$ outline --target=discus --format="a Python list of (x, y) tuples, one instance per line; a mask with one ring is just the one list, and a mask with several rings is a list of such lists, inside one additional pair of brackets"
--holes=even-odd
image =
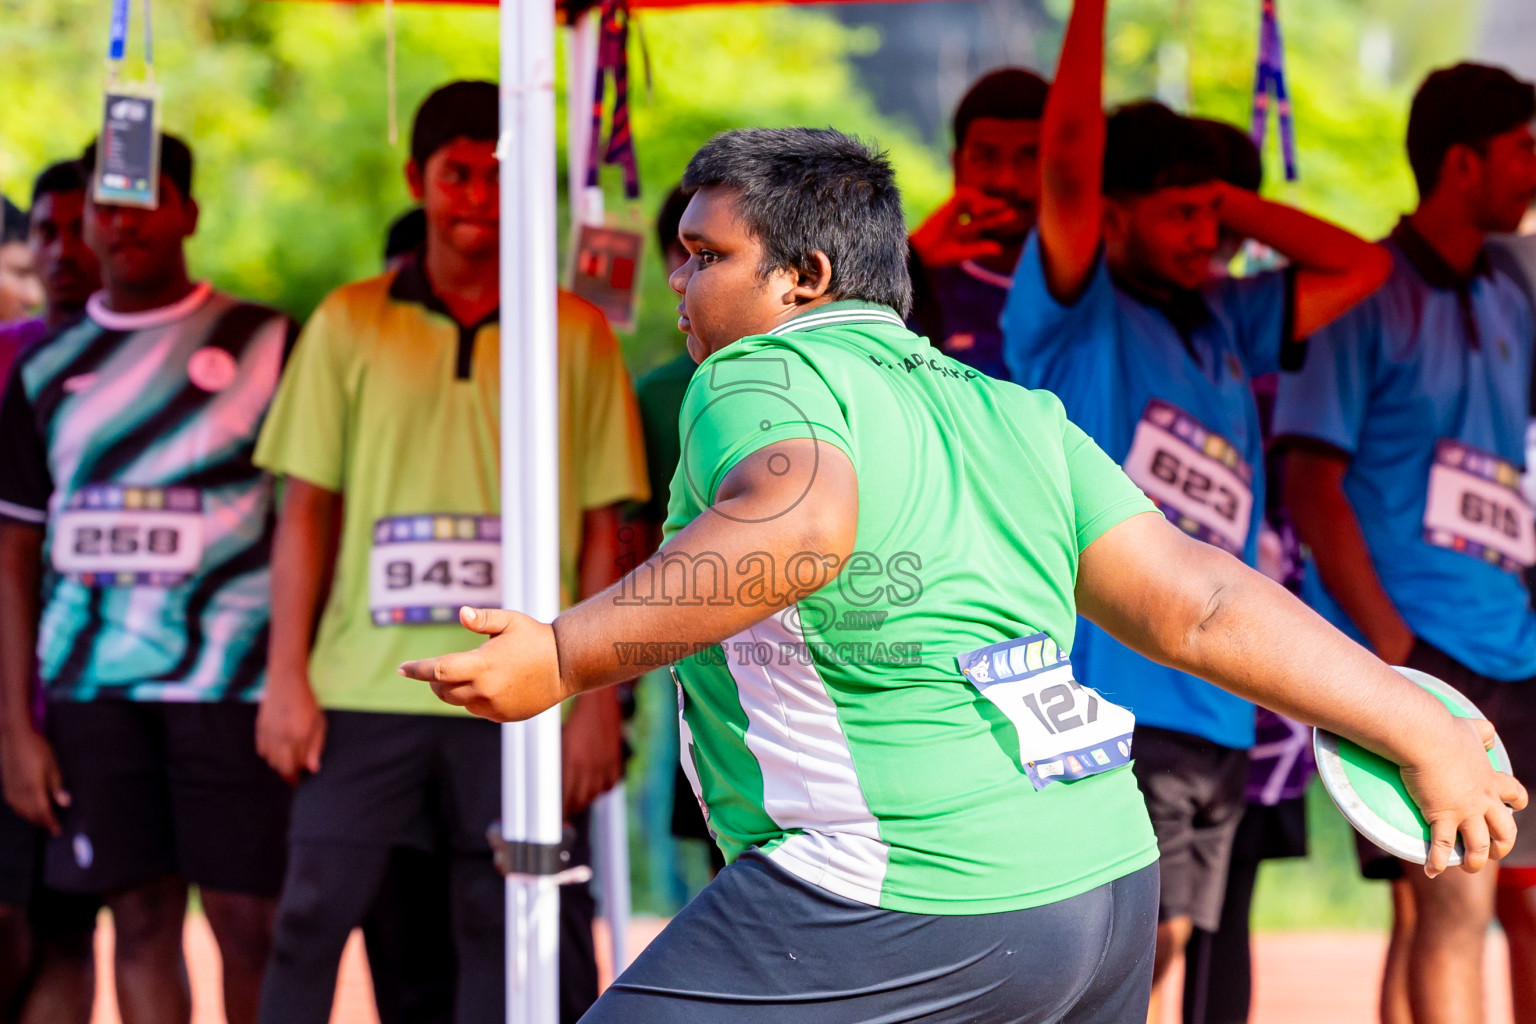
[[(1398, 859), (1419, 864), (1426, 862), (1430, 845), (1430, 827), (1408, 793), (1398, 765), (1346, 739), (1318, 728), (1313, 731), (1318, 772), (1330, 797), (1350, 824), (1369, 840)], [(1398, 666), (1395, 670), (1436, 697), (1456, 718), (1485, 718), (1472, 702), (1452, 687), (1427, 673)], [(1510, 761), (1502, 740), (1496, 736), (1493, 748), (1487, 752), (1490, 763), (1496, 770), (1511, 774)], [(1459, 834), (1448, 864), (1454, 867), (1462, 862), (1464, 850)]]

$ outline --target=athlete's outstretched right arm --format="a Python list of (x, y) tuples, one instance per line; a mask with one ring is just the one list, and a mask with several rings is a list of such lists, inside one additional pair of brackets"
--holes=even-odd
[[(708, 509), (671, 538), (657, 554), (609, 588), (562, 614), (551, 626), (508, 610), (462, 610), (464, 626), (491, 638), (475, 650), (406, 664), (401, 674), (431, 683), (438, 698), (497, 721), (524, 720), (578, 693), (630, 679), (714, 645), (783, 610), (836, 578), (854, 547), (859, 505), (855, 469), (842, 449), (824, 441), (796, 437), (765, 446), (740, 460), (723, 478)], [(675, 600), (667, 588), (681, 578), (683, 589)], [(763, 588), (765, 564), (771, 581)]]
[(4, 797), (19, 816), (56, 836), (61, 832), (53, 806), (66, 806), (69, 801), (54, 754), (45, 738), (36, 729), (32, 714), (35, 681), (41, 571), (44, 534), (42, 527), (13, 523), (0, 524), (0, 762), (3, 766)]
[(296, 784), (302, 771), (318, 772), (327, 724), (310, 685), (308, 663), (316, 620), (330, 582), (339, 533), (338, 521), (342, 500), (341, 494), (291, 477), (286, 480), (286, 490), (274, 540), (272, 566), (271, 622), (267, 686), (258, 712), (256, 743), (258, 752), (285, 780)]
[(1102, 181), (1106, 128), (1102, 99), (1105, 0), (1075, 0), (1062, 46), (1057, 73), (1046, 103), (1041, 126), (1041, 156), (1042, 190), (1038, 225), (1045, 275), (1050, 291), (1059, 302), (1070, 303), (1080, 297), (1098, 259), (1103, 221)]
[(1079, 612), (1149, 658), (1207, 679), (1232, 692), (1295, 719), (1342, 735), (1402, 766), (1403, 779), (1432, 827), (1431, 847), (1425, 871), (1432, 877), (1444, 870), (1459, 830), (1465, 843), (1467, 868), (1474, 871), (1512, 849), (1516, 828), (1507, 804), (1524, 808), (1527, 794), (1518, 781), (1491, 768), (1484, 753), (1493, 736), (1491, 724), (1455, 718), (1434, 698), (1343, 635), (1280, 586), (1219, 549), (1188, 537), (1161, 517), (1151, 513), (1132, 516), (1094, 540), (1081, 552), (1076, 590)]

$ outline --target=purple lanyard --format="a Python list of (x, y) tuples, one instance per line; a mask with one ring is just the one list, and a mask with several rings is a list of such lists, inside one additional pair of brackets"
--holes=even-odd
[(1267, 129), (1268, 115), (1272, 103), (1277, 115), (1286, 181), (1296, 181), (1298, 176), (1293, 118), (1285, 77), (1284, 49), (1274, 0), (1262, 0), (1262, 21), (1254, 90), (1254, 105), (1251, 138), (1261, 150)]
[[(603, 0), (600, 15), (600, 32), (592, 115), (592, 126), (588, 164), (587, 187), (599, 186), (599, 163), (616, 164), (623, 168), (625, 196), (632, 201), (640, 196), (638, 168), (629, 117), (629, 71), (627, 49), (630, 17), (627, 0)], [(610, 72), (614, 82), (614, 103), (606, 149), (602, 148), (601, 135), (605, 79)]]

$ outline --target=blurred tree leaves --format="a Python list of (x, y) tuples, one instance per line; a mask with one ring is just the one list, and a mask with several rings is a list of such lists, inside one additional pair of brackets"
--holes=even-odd
[[(493, 8), (401, 6), (397, 9), (400, 143), (390, 147), (386, 133), (384, 16), (380, 7), (252, 0), (178, 0), (154, 5), (156, 74), (165, 91), (163, 125), (192, 142), (198, 161), (196, 186), (204, 217), (191, 251), (195, 270), (233, 291), (306, 315), (326, 292), (347, 280), (377, 272), (385, 226), (411, 203), (401, 174), (413, 109), (432, 88), (456, 77), (497, 77), (497, 15)], [(925, 148), (914, 133), (882, 116), (854, 79), (847, 55), (878, 43), (868, 31), (845, 27), (824, 13), (763, 7), (647, 13), (640, 19), (655, 78), (648, 98), (635, 45), (633, 115), (646, 194), (634, 210), (617, 197), (617, 172), (605, 172), (615, 219), (643, 226), (698, 145), (715, 132), (744, 125), (831, 124), (880, 140), (897, 161), (914, 215), (940, 202), (947, 180), (943, 156)], [(78, 153), (98, 124), (108, 8), (107, 0), (0, 0), (0, 189), (25, 203), (29, 180), (46, 162)], [(662, 361), (680, 344), (655, 254), (647, 258), (648, 295), (641, 329), (628, 347), (638, 370)], [(128, 70), (138, 72), (140, 6), (136, 3)]]

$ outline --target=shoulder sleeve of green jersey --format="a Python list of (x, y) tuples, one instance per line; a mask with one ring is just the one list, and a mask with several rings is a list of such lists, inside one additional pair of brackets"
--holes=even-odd
[(262, 428), (255, 454), (256, 464), (277, 475), (291, 477), (337, 492), (344, 488), (347, 428), (350, 412), (348, 368), (359, 331), (367, 330), (365, 311), (374, 289), (365, 288), (371, 281), (345, 286), (324, 299), (305, 325), (287, 359), (273, 402)]
[(844, 451), (857, 467), (844, 403), (806, 356), (778, 338), (746, 338), (707, 358), (693, 376), (685, 396), (679, 425), (682, 450), (677, 484), (687, 487), (687, 498), (701, 508), (710, 506), (724, 477), (743, 459), (762, 448), (786, 440), (808, 438), (830, 443)]
[(1110, 529), (1135, 515), (1159, 511), (1142, 491), (1085, 432), (1067, 418), (1058, 398), (1049, 396), (1056, 406), (1057, 419), (1061, 427), (1061, 439), (1070, 485), (1078, 550), (1082, 551)]

